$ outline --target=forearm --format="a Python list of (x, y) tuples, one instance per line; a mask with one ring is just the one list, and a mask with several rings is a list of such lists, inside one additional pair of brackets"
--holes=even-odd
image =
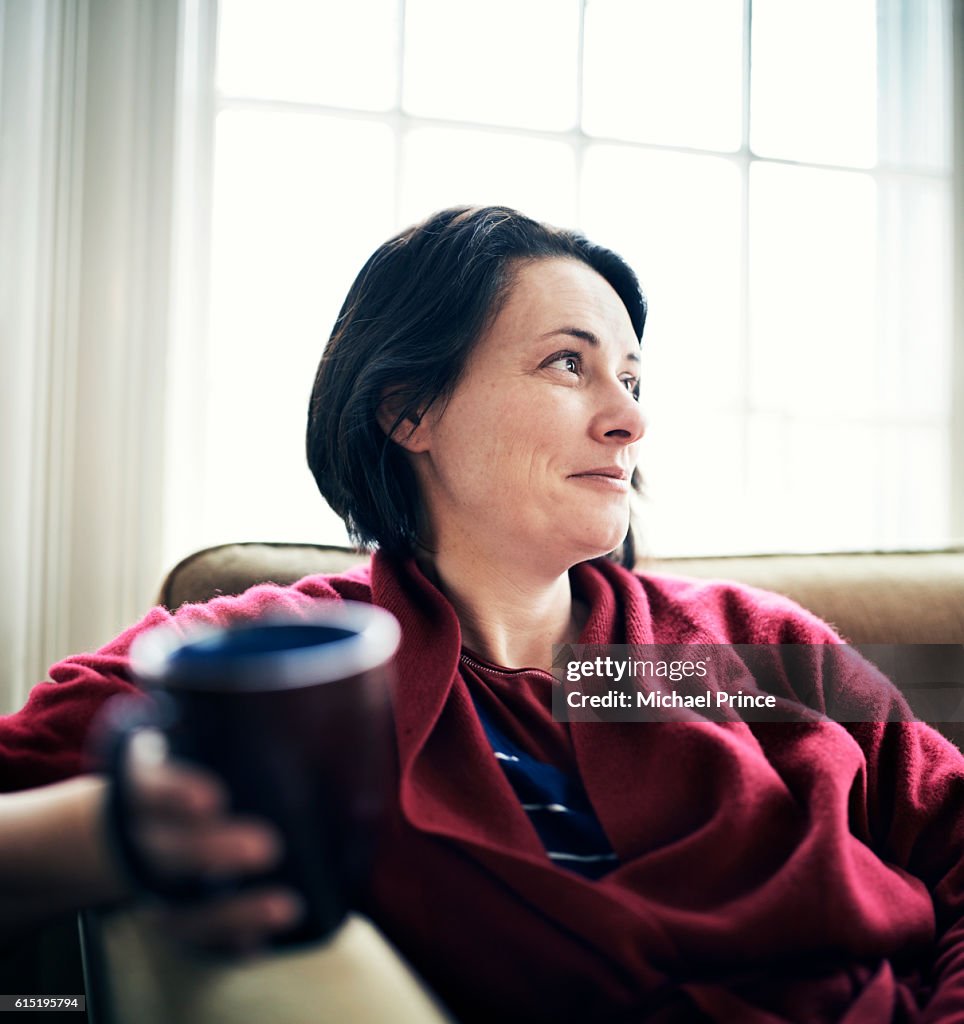
[(63, 782), (22, 792), (0, 795), (0, 939), (10, 939), (18, 930), (38, 923), (50, 917), (84, 907), (116, 901), (125, 895), (125, 886), (108, 847), (103, 822), (106, 782), (96, 776), (83, 776)]

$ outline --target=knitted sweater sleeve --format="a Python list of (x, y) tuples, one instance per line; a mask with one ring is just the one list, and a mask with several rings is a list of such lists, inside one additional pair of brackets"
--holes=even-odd
[(923, 881), (932, 897), (935, 919), (935, 945), (930, 958), (929, 997), (918, 1024), (964, 1022), (964, 754), (928, 724), (911, 720), (901, 694), (873, 666), (840, 647), (841, 640), (833, 630), (810, 613), (781, 597), (756, 593), (743, 596), (752, 603), (756, 643), (825, 644), (820, 682), (825, 700), (844, 705), (868, 692), (881, 712), (876, 721), (850, 722), (844, 726), (862, 750), (866, 770), (854, 780), (850, 806), (851, 830), (887, 862)]
[(855, 833), (866, 839), (880, 857), (923, 881), (931, 894), (935, 918), (935, 946), (930, 962), (931, 997), (919, 1022), (964, 1022), (964, 758), (958, 748), (923, 722), (895, 722), (852, 723), (848, 729), (863, 749), (867, 770), (862, 788), (856, 784), (852, 793), (851, 814)]
[(0, 791), (12, 791), (40, 786), (73, 776), (89, 768), (85, 747), (89, 728), (99, 709), (113, 695), (139, 693), (129, 671), (129, 651), (135, 639), (148, 630), (164, 625), (182, 630), (201, 624), (217, 626), (252, 620), (265, 613), (307, 614), (318, 600), (348, 597), (358, 600), (369, 600), (369, 592), (361, 580), (348, 577), (309, 577), (290, 587), (261, 584), (237, 596), (219, 597), (205, 604), (186, 604), (174, 612), (156, 606), (138, 622), (99, 650), (71, 656), (49, 668), (49, 679), (34, 686), (22, 710), (0, 718)]

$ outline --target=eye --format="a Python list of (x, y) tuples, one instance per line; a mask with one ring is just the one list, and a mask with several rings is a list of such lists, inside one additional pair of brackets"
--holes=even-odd
[(580, 354), (576, 352), (567, 351), (555, 354), (549, 358), (544, 365), (548, 367), (561, 367), (565, 372), (573, 374), (580, 374), (582, 367), (582, 358)]
[(631, 375), (620, 379), (629, 393), (638, 400), (640, 391), (640, 378)]

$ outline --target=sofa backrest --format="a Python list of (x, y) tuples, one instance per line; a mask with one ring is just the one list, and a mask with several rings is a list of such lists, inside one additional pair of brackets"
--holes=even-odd
[[(787, 595), (836, 627), (852, 643), (964, 643), (964, 550), (938, 552), (781, 555), (673, 559), (638, 563), (638, 571), (736, 580)], [(239, 593), (256, 583), (270, 581), (287, 585), (309, 574), (341, 572), (369, 556), (349, 549), (324, 545), (246, 542), (206, 548), (182, 560), (168, 575), (160, 592), (159, 602), (172, 609), (186, 602), (205, 601), (218, 594)]]

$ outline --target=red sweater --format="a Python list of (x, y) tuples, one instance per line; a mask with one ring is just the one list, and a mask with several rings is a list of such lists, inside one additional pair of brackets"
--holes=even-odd
[[(258, 586), (243, 595), (179, 609), (174, 621), (223, 623), (253, 617), (270, 608), (306, 609), (316, 597), (371, 601), (392, 611), (403, 626), (394, 706), (399, 759), (397, 784), (366, 910), (462, 1021), (712, 1021), (764, 1024), (964, 1021), (964, 757), (938, 734), (921, 724), (570, 723), (571, 756), (621, 866), (596, 882), (552, 865), (492, 753), (474, 710), (467, 682), (459, 672), (460, 632), (451, 604), (415, 567), (377, 554), (370, 566), (336, 577), (310, 577), (291, 587)], [(634, 574), (598, 560), (573, 569), (573, 587), (592, 607), (582, 643), (840, 643), (829, 627), (785, 598), (733, 584)], [(156, 608), (143, 621), (97, 653), (77, 656), (52, 667), (50, 683), (35, 687), (23, 711), (0, 720), (0, 784), (7, 790), (49, 783), (82, 770), (82, 745), (90, 719), (107, 696), (127, 689), (127, 652), (134, 635), (173, 616)], [(523, 686), (510, 710), (516, 722), (547, 722), (538, 688)], [(822, 679), (818, 685), (859, 685), (859, 681)]]

